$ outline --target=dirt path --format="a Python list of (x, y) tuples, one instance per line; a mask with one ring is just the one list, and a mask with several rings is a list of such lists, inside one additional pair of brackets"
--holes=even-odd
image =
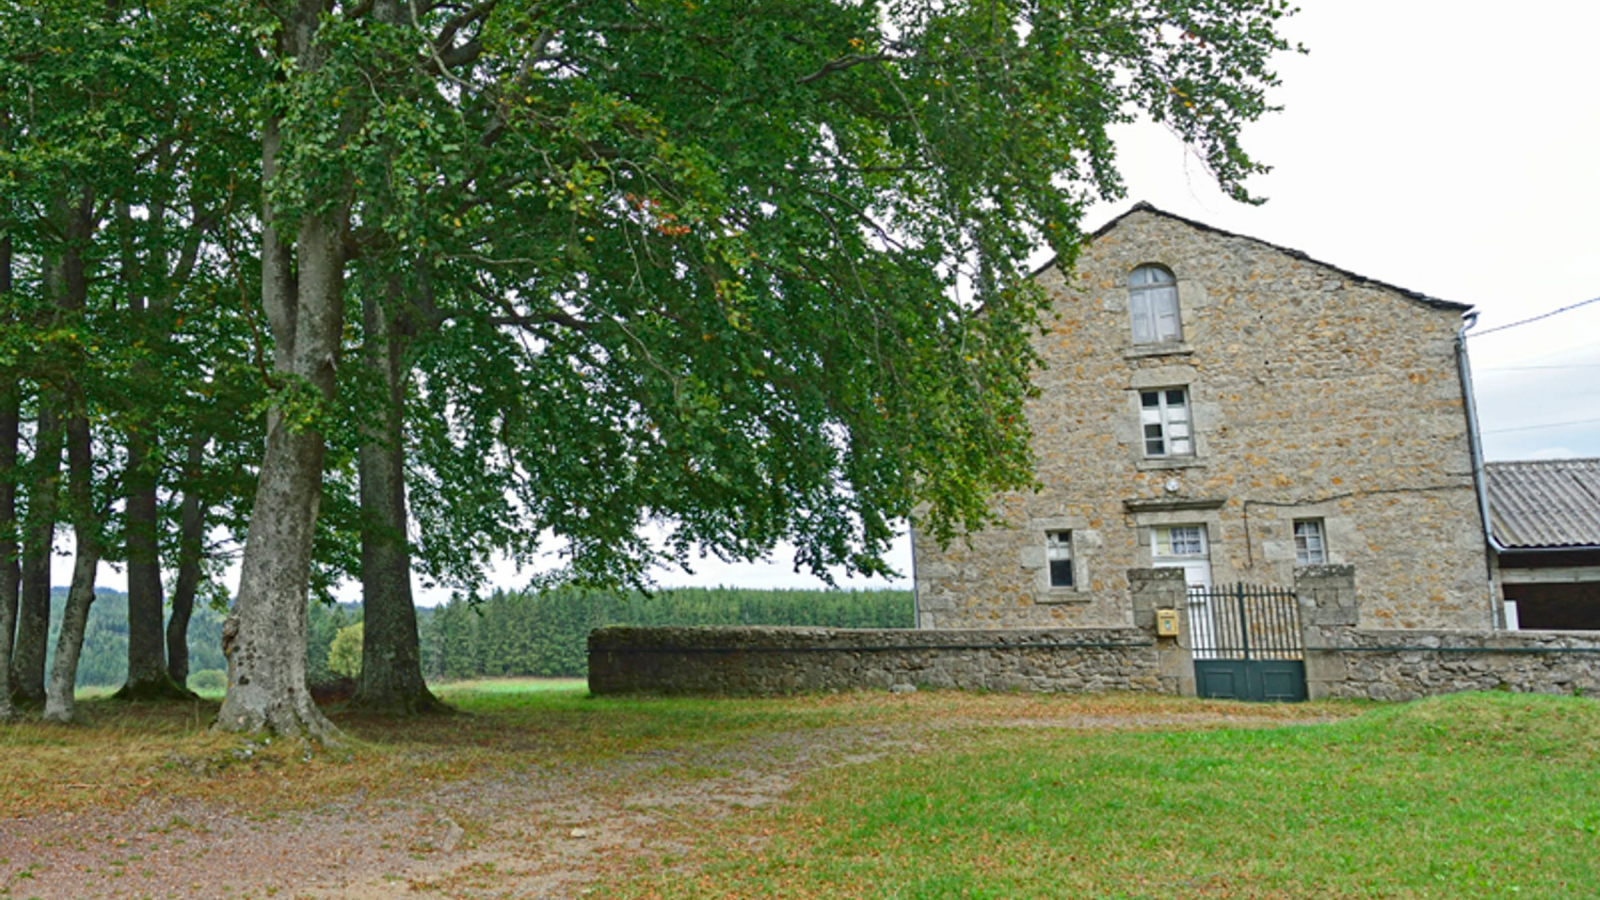
[(971, 725), (1095, 729), (1284, 725), (1283, 720), (1185, 714), (1118, 716), (1097, 715), (976, 721), (948, 718), (891, 730), (880, 723), (774, 733), (731, 745), (654, 751), (577, 767), (528, 766), (503, 776), (430, 786), (419, 785), (403, 799), (372, 800), (358, 796), (292, 814), (250, 815), (248, 797), (216, 802), (145, 800), (129, 810), (0, 820), (0, 898), (95, 900), (99, 898), (392, 898), (573, 898), (598, 879), (620, 876), (640, 858), (662, 861), (687, 855), (699, 826), (712, 819), (777, 802), (802, 776), (826, 767), (863, 764), (893, 753), (918, 753), (939, 731)]

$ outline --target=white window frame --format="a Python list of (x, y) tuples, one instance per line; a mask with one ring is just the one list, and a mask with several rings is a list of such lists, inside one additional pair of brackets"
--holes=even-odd
[(1324, 565), (1328, 561), (1325, 523), (1323, 519), (1318, 518), (1294, 519), (1292, 526), (1292, 532), (1297, 566)]
[(1128, 276), (1130, 322), (1133, 342), (1137, 345), (1172, 343), (1182, 342), (1183, 335), (1177, 283), (1174, 275), (1163, 266), (1146, 264), (1135, 268)]
[[(1138, 400), (1141, 445), (1146, 458), (1192, 457), (1196, 455), (1192, 401), (1187, 386), (1170, 386), (1166, 387), (1140, 389)], [(1179, 395), (1179, 402), (1174, 403), (1171, 396), (1174, 392)], [(1146, 400), (1153, 395), (1156, 401), (1153, 407)], [(1158, 449), (1152, 450), (1152, 442), (1158, 442)]]
[[(1045, 575), (1047, 587), (1051, 589), (1075, 589), (1077, 580), (1074, 568), (1075, 564), (1072, 551), (1072, 531), (1064, 529), (1053, 529), (1045, 531), (1046, 543), (1046, 570)], [(1061, 583), (1056, 580), (1056, 565), (1059, 561), (1065, 563), (1066, 582)]]
[[(1152, 558), (1159, 561), (1166, 560), (1209, 559), (1209, 551), (1206, 528), (1203, 523), (1153, 526), (1151, 530), (1151, 544)], [(1174, 532), (1183, 532), (1181, 548), (1174, 539)], [(1163, 536), (1166, 540), (1165, 553), (1162, 546)]]

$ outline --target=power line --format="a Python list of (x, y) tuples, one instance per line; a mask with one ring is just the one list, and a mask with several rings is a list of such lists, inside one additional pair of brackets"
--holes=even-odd
[(1514, 427), (1484, 430), (1482, 434), (1492, 434), (1543, 429), (1583, 424), (1600, 423), (1600, 417)]
[(1495, 366), (1476, 369), (1474, 374), (1505, 371), (1546, 370), (1553, 370), (1583, 368), (1600, 368), (1600, 363), (1577, 363), (1573, 364), (1546, 364), (1511, 366)]
[(1582, 307), (1594, 303), (1600, 302), (1600, 296), (1583, 301), (1519, 321), (1491, 328), (1468, 336), (1470, 338), (1480, 337), (1500, 331), (1528, 324)]

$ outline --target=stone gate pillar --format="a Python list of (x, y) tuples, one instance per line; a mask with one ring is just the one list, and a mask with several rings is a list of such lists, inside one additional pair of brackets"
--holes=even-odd
[[(1192, 658), (1192, 647), (1187, 620), (1186, 606), (1187, 588), (1182, 569), (1165, 568), (1161, 569), (1129, 569), (1127, 573), (1134, 625), (1155, 642), (1159, 663), (1159, 674), (1164, 692), (1195, 697), (1196, 688)], [(1172, 610), (1177, 613), (1179, 632), (1178, 637), (1162, 637), (1157, 634), (1157, 610)]]
[(1330, 696), (1330, 685), (1344, 681), (1347, 677), (1345, 653), (1338, 649), (1349, 645), (1344, 635), (1358, 624), (1359, 611), (1355, 588), (1355, 568), (1348, 565), (1321, 565), (1296, 568), (1295, 573), (1295, 590), (1298, 598), (1305, 653), (1305, 661), (1308, 695), (1312, 700)]

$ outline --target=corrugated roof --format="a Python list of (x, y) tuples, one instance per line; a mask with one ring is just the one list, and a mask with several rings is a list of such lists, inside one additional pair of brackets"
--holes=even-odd
[(1493, 462), (1485, 464), (1486, 483), (1493, 534), (1500, 544), (1511, 549), (1527, 548), (1600, 546), (1600, 458), (1535, 461)]

